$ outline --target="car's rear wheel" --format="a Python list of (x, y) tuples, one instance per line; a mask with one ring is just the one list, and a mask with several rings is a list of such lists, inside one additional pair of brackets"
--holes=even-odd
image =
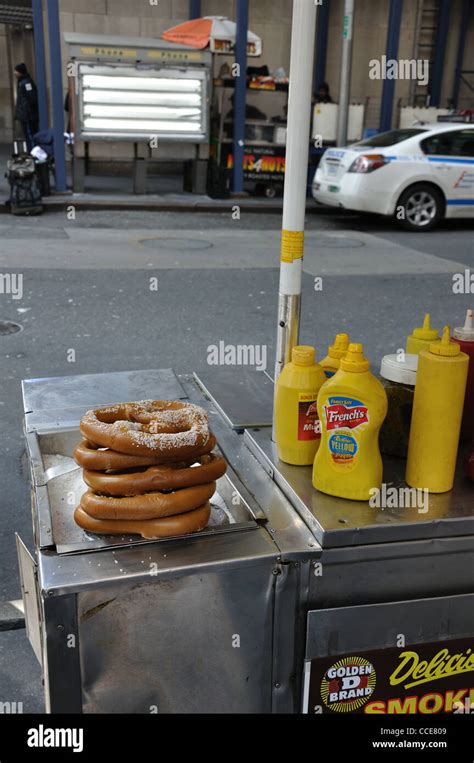
[(425, 232), (431, 230), (438, 224), (444, 213), (444, 200), (441, 192), (429, 184), (420, 183), (412, 186), (405, 190), (401, 196), (397, 204), (395, 216), (398, 223), (405, 229), (417, 232)]

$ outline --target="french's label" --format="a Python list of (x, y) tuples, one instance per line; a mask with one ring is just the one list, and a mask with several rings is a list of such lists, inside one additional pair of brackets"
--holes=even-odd
[(364, 426), (369, 423), (369, 414), (367, 406), (361, 401), (350, 397), (335, 396), (328, 398), (324, 408), (324, 417), (326, 421), (326, 427), (328, 434), (327, 446), (333, 463), (351, 469), (354, 465), (360, 448), (359, 435), (363, 430)]
[(353, 430), (364, 424), (369, 422), (368, 408), (360, 401), (351, 398), (337, 397), (330, 397), (324, 407), (327, 430), (330, 431), (338, 429), (349, 429)]

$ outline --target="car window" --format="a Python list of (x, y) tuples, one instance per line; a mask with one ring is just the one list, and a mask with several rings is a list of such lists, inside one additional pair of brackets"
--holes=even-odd
[(470, 157), (474, 158), (474, 129), (465, 129), (456, 131), (440, 133), (425, 139), (421, 142), (421, 146), (424, 153), (430, 155)]
[(359, 146), (376, 147), (380, 148), (392, 146), (427, 131), (422, 128), (407, 128), (388, 131), (359, 142), (354, 145)]

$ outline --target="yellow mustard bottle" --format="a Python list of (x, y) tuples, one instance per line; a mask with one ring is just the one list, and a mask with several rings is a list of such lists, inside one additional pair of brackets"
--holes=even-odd
[(379, 431), (387, 413), (387, 396), (383, 385), (370, 371), (369, 361), (365, 358), (362, 344), (351, 343), (345, 356), (341, 359), (339, 371), (323, 386), (318, 397), (318, 410), (321, 426), (321, 444), (315, 458), (313, 470), (313, 486), (324, 493), (347, 499), (366, 501), (371, 497), (373, 489), (381, 489), (383, 467), (378, 442)]
[(327, 378), (331, 378), (339, 369), (341, 360), (347, 352), (349, 345), (349, 336), (346, 332), (337, 334), (333, 345), (330, 345), (328, 349), (328, 354), (320, 363), (324, 370)]
[(406, 352), (409, 354), (419, 354), (421, 350), (428, 349), (433, 342), (440, 340), (439, 331), (431, 327), (430, 313), (425, 313), (424, 322), (422, 327), (415, 328), (410, 336), (408, 336), (406, 344)]
[(293, 347), (291, 362), (286, 364), (277, 381), (275, 405), (275, 438), (279, 458), (286, 463), (294, 465), (312, 465), (320, 440), (320, 429), (317, 411), (317, 397), (322, 386), (327, 380), (322, 368), (316, 361), (315, 348), (307, 346)]
[(462, 352), (459, 344), (450, 341), (450, 328), (445, 326), (442, 341), (433, 343), (428, 351), (420, 352), (410, 433), (406, 474), (406, 481), (408, 486), (436, 493), (447, 492), (453, 488), (469, 362), (469, 356)]

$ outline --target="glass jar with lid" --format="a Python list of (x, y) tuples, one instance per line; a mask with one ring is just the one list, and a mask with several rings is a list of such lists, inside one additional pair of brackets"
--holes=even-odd
[(380, 448), (381, 454), (403, 458), (407, 458), (411, 420), (419, 356), (415, 354), (401, 353), (383, 356), (381, 366), (380, 375), (388, 397), (388, 412), (380, 433)]

